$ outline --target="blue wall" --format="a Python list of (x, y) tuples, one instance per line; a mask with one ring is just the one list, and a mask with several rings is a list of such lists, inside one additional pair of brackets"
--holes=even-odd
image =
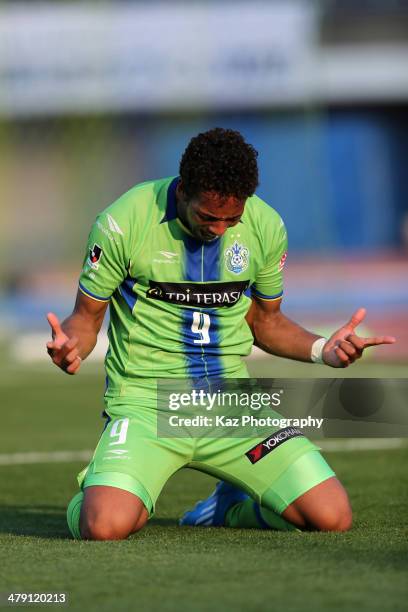
[(388, 110), (364, 111), (342, 111), (330, 112), (266, 114), (218, 115), (184, 118), (149, 118), (135, 130), (138, 136), (143, 136), (146, 178), (176, 174), (179, 159), (190, 138), (196, 133), (218, 125), (237, 129), (258, 149), (261, 183), (257, 193), (280, 212), (288, 226), (291, 250), (337, 250), (369, 251), (398, 246), (400, 239), (399, 229), (403, 215), (407, 213), (408, 173), (404, 171), (407, 155), (407, 113)]

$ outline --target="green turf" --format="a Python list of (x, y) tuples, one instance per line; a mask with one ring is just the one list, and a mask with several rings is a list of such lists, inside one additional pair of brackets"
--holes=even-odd
[[(408, 482), (407, 470), (408, 450), (395, 450), (327, 454), (328, 459), (349, 491), (355, 515), (355, 527), (348, 534), (285, 533), (251, 530), (180, 528), (176, 522), (182, 512), (212, 489), (214, 482), (210, 477), (188, 470), (181, 471), (167, 485), (159, 501), (156, 516), (142, 533), (124, 542), (106, 543), (75, 542), (69, 538), (65, 520), (65, 505), (76, 490), (75, 476), (82, 463), (0, 466), (0, 592), (19, 591), (64, 591), (69, 594), (71, 610), (83, 610), (257, 610), (405, 610), (408, 593), (406, 576), (408, 568), (407, 524)], [(10, 370), (1, 380), (2, 408), (1, 453), (92, 448), (103, 424), (99, 418), (101, 377), (91, 374), (69, 378), (57, 372), (40, 370), (29, 374)]]
[(330, 368), (325, 365), (298, 362), (290, 360), (274, 357), (266, 356), (263, 358), (259, 358), (248, 361), (248, 366), (251, 376), (255, 377), (276, 378), (407, 378), (408, 374), (408, 368), (406, 363), (385, 363), (373, 361), (368, 358), (364, 358), (360, 361), (345, 369), (341, 368), (338, 369)]

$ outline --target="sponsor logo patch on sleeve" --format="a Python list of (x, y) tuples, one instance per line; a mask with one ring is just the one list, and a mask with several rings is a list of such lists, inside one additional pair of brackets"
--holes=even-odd
[(287, 254), (287, 250), (282, 256), (279, 263), (279, 266), (278, 270), (279, 272), (282, 271), (285, 265), (288, 253)]
[(94, 270), (98, 270), (99, 267), (99, 263), (102, 256), (103, 252), (102, 248), (97, 244), (95, 243), (92, 248), (90, 248), (89, 252), (88, 263)]

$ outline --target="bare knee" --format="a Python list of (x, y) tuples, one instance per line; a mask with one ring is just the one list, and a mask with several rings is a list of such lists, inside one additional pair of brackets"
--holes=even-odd
[(100, 541), (113, 540), (122, 540), (143, 528), (145, 521), (139, 520), (136, 525), (129, 523), (129, 520), (123, 517), (109, 515), (104, 512), (91, 516), (87, 515), (81, 516), (80, 527), (81, 535), (83, 539)]
[(107, 486), (91, 486), (86, 489), (80, 517), (80, 531), (83, 539), (92, 540), (124, 540), (131, 534), (141, 529), (147, 521), (148, 513), (140, 498), (124, 490)]
[(344, 489), (340, 489), (337, 495), (329, 499), (323, 500), (311, 521), (314, 528), (322, 531), (345, 532), (349, 530), (352, 526), (352, 511), (347, 493)]
[(337, 478), (333, 477), (315, 486), (311, 489), (301, 496), (285, 510), (283, 515), (285, 519), (301, 528), (323, 531), (344, 532), (349, 530), (352, 525), (352, 512), (349, 500), (345, 490)]
[(319, 523), (316, 528), (324, 531), (345, 532), (351, 529), (352, 525), (352, 510), (348, 496), (345, 490), (341, 487), (337, 496), (326, 505), (322, 504), (322, 508), (319, 514)]
[(321, 531), (346, 532), (352, 528), (352, 512), (350, 507), (339, 510), (335, 508), (325, 508), (312, 522), (312, 528)]
[(117, 521), (111, 520), (110, 517), (96, 516), (92, 517), (86, 516), (80, 521), (80, 529), (82, 538), (88, 540), (95, 540), (99, 541), (110, 540), (119, 540), (126, 539), (130, 534), (131, 529)]

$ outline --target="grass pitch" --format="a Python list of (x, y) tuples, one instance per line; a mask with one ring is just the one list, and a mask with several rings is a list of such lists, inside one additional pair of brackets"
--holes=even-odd
[[(75, 476), (84, 463), (52, 463), (0, 466), (0, 590), (2, 594), (14, 592), (66, 592), (72, 610), (146, 610), (288, 610), (406, 610), (408, 557), (407, 505), (408, 501), (407, 449), (326, 454), (327, 458), (349, 491), (355, 515), (355, 527), (347, 534), (283, 533), (268, 531), (177, 527), (177, 518), (199, 498), (203, 498), (214, 487), (214, 479), (194, 471), (184, 469), (169, 481), (159, 501), (156, 516), (144, 531), (124, 542), (76, 542), (70, 539), (65, 520), (66, 503), (76, 491)], [(67, 377), (52, 368), (28, 376), (19, 369), (1, 374), (2, 409), (1, 454), (33, 451), (82, 450), (95, 446), (102, 427), (100, 416), (103, 376), (84, 372), (78, 377)], [(359, 371), (358, 376), (368, 376), (369, 365), (366, 372)], [(394, 370), (389, 372), (390, 377), (401, 375)]]

